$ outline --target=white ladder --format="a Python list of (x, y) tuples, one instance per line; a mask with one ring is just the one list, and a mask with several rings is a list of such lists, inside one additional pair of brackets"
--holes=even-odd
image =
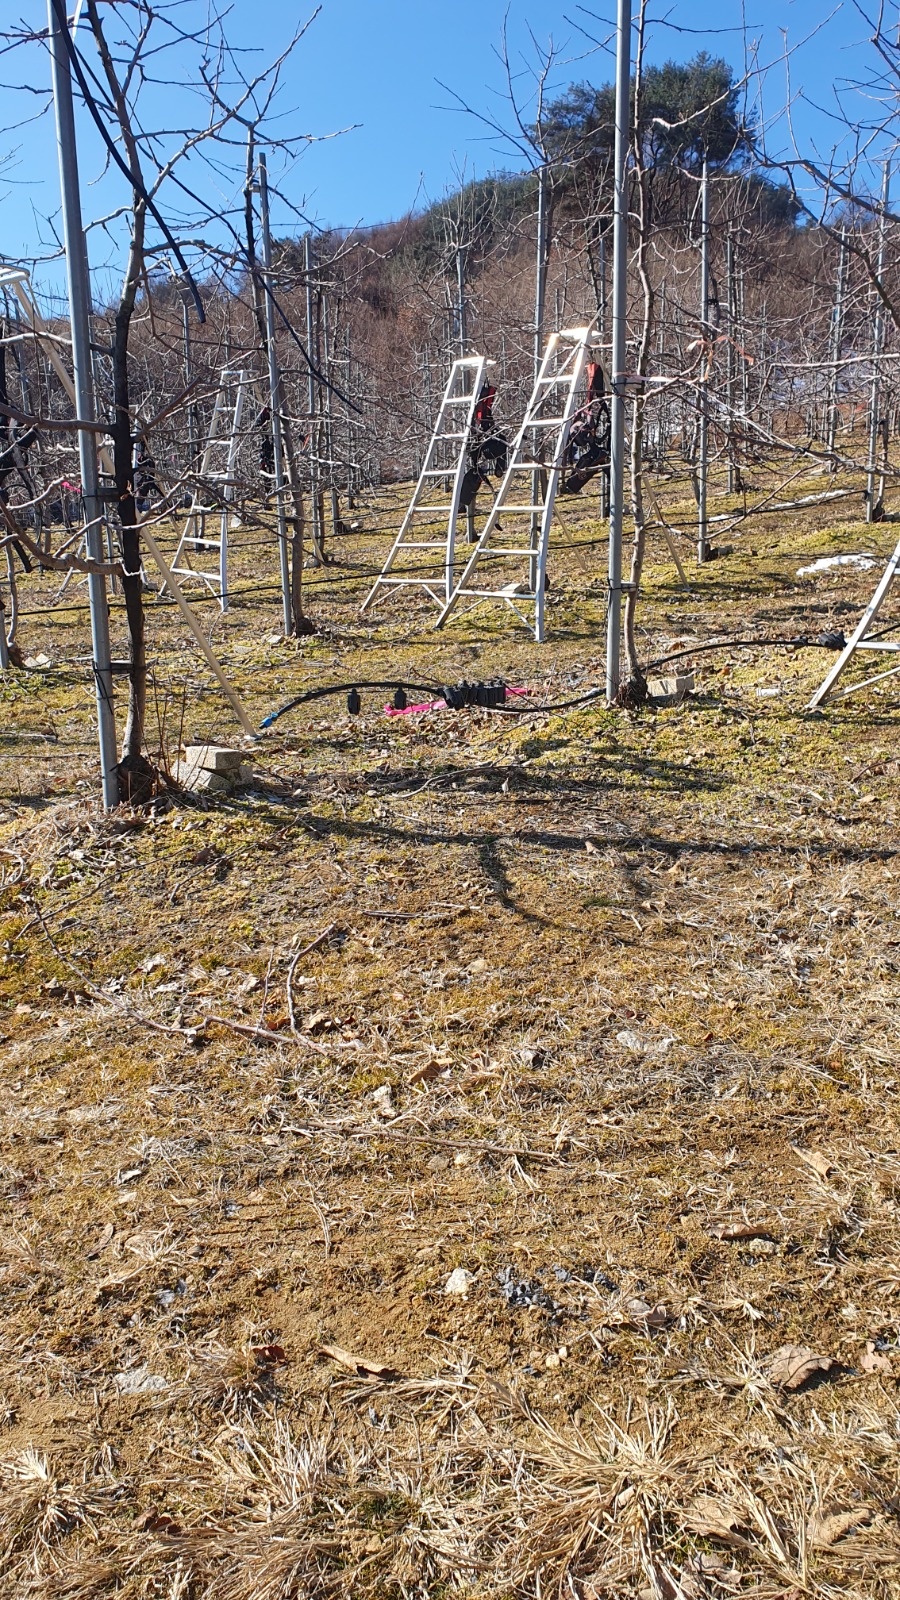
[[(866, 650), (892, 655), (900, 652), (900, 643), (883, 639), (867, 638), (868, 630), (876, 618), (900, 570), (900, 542), (898, 542), (869, 604), (856, 628), (821, 685), (808, 704), (807, 710), (816, 709), (826, 698), (856, 652)], [(900, 664), (884, 670), (842, 689), (841, 694), (845, 696), (900, 672)]]
[[(522, 424), (511, 451), (508, 466), (485, 526), (456, 586), (448, 598), (435, 626), (440, 628), (461, 597), (503, 600), (528, 627), (532, 624), (519, 608), (520, 604), (534, 604), (533, 630), (536, 641), (543, 642), (545, 571), (549, 535), (560, 474), (563, 469), (571, 422), (576, 410), (576, 396), (593, 343), (598, 342), (591, 326), (559, 331), (550, 336)], [(472, 587), (470, 581), (478, 566), (489, 561), (500, 569), (499, 576), (508, 580), (496, 587)], [(506, 530), (514, 518), (520, 532), (506, 532), (498, 527), (502, 513)], [(528, 577), (507, 577), (511, 568), (520, 574), (524, 561)], [(518, 519), (528, 517), (527, 528), (523, 529)], [(525, 474), (527, 500), (522, 499)]]
[[(444, 607), (452, 592), (456, 530), (466, 459), (466, 451), (486, 369), (494, 363), (479, 355), (454, 360), (421, 471), (402, 524), (382, 570), (359, 609), (364, 612), (383, 589), (422, 586), (438, 606)], [(391, 572), (399, 556), (404, 552), (438, 551), (442, 554), (420, 568), (403, 567), (397, 576)], [(437, 502), (430, 497), (439, 489), (440, 480), (452, 477), (452, 488), (449, 501), (445, 495)], [(442, 524), (446, 516), (446, 527), (442, 537), (428, 537), (434, 523)], [(413, 524), (415, 518), (428, 518), (425, 528)]]
[[(241, 426), (249, 385), (248, 374), (242, 369), (233, 371), (226, 368), (222, 371), (208, 434), (199, 469), (200, 486), (195, 490), (171, 568), (177, 576), (196, 579), (217, 594), (222, 611), (228, 611), (228, 531), (232, 521), (236, 487), (235, 468), (241, 441)], [(219, 533), (217, 537), (207, 537), (206, 519), (218, 509), (206, 503), (210, 497), (204, 490), (204, 484), (220, 485), (221, 493)], [(196, 553), (215, 552), (218, 558), (216, 565), (208, 570), (191, 564), (190, 550)], [(225, 456), (219, 470), (215, 470), (215, 458)]]

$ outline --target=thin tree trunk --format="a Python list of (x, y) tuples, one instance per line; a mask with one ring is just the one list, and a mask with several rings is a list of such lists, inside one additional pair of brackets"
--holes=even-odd
[[(140, 536), (133, 484), (132, 443), (128, 357), (130, 329), (138, 288), (144, 268), (145, 203), (136, 188), (133, 192), (132, 228), (127, 265), (115, 321), (112, 358), (113, 368), (114, 414), (112, 433), (114, 475), (122, 543), (123, 569), (123, 591), (129, 636), (129, 704), (123, 740), (123, 762), (138, 763), (142, 755), (145, 733), (146, 691), (146, 660)], [(88, 0), (88, 13), (132, 174), (140, 180), (141, 170), (138, 147), (133, 136), (129, 111), (104, 35), (95, 0)], [(136, 788), (125, 772), (126, 798), (137, 798)]]
[[(627, 702), (640, 704), (646, 697), (646, 682), (641, 668), (636, 639), (636, 621), (646, 544), (646, 523), (643, 489), (643, 456), (646, 398), (640, 388), (633, 402), (630, 457), (631, 506), (634, 526), (628, 588), (625, 600), (623, 627), (625, 654), (628, 678), (623, 688)], [(637, 214), (635, 263), (642, 292), (642, 326), (635, 373), (642, 378), (647, 373), (654, 316), (654, 292), (647, 263), (652, 203), (649, 174), (643, 165), (639, 135), (635, 132), (633, 170), (635, 175), (634, 204)], [(639, 130), (645, 24), (645, 5), (642, 1), (638, 26), (634, 87), (634, 127)]]

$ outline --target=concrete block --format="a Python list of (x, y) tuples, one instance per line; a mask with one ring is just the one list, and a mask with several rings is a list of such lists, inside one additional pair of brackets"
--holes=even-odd
[(212, 745), (186, 746), (184, 758), (177, 763), (175, 774), (177, 781), (186, 789), (200, 793), (227, 793), (237, 786), (252, 781), (252, 771), (243, 763), (240, 751)]
[(678, 705), (686, 695), (694, 690), (694, 675), (690, 673), (648, 679), (647, 689), (650, 700), (658, 705)]
[(242, 765), (242, 753), (238, 750), (212, 745), (199, 745), (185, 747), (185, 762), (218, 774), (236, 773)]

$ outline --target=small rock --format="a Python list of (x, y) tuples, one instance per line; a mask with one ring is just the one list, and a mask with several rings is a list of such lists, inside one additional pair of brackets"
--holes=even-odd
[(113, 1380), (114, 1386), (122, 1396), (165, 1391), (168, 1387), (168, 1382), (163, 1376), (151, 1373), (146, 1365), (120, 1372), (114, 1375)]
[(446, 1171), (449, 1167), (450, 1163), (448, 1157), (438, 1154), (431, 1157), (427, 1163), (427, 1170), (434, 1173)]
[(115, 1180), (116, 1186), (123, 1186), (144, 1176), (145, 1169), (143, 1165), (125, 1169), (120, 1169), (116, 1176)]
[(391, 1084), (385, 1083), (378, 1087), (372, 1094), (372, 1099), (376, 1114), (385, 1119), (393, 1118), (396, 1114), (396, 1108), (393, 1101), (392, 1088)]
[(474, 1281), (474, 1274), (460, 1267), (451, 1272), (445, 1285), (444, 1291), (445, 1295), (467, 1297), (470, 1288)]
[(636, 1033), (631, 1030), (622, 1030), (616, 1034), (616, 1040), (624, 1049), (634, 1053), (643, 1053), (645, 1049), (644, 1041)]

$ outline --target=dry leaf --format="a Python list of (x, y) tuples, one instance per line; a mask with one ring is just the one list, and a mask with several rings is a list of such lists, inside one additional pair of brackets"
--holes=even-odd
[(779, 1348), (771, 1358), (769, 1369), (770, 1380), (775, 1387), (790, 1391), (796, 1391), (818, 1372), (828, 1373), (836, 1364), (833, 1358), (818, 1355), (808, 1347), (788, 1344)]
[(115, 1225), (110, 1221), (103, 1229), (97, 1241), (85, 1254), (85, 1260), (91, 1260), (97, 1258), (109, 1245), (115, 1235)]
[(815, 1515), (810, 1518), (807, 1525), (807, 1539), (814, 1547), (829, 1548), (854, 1529), (871, 1521), (871, 1513), (867, 1508), (861, 1507), (851, 1511), (836, 1512), (828, 1515)]
[(166, 1532), (173, 1534), (180, 1531), (179, 1526), (168, 1514), (159, 1512), (155, 1506), (150, 1506), (136, 1517), (132, 1525), (132, 1531), (139, 1532)]
[(669, 1318), (669, 1314), (664, 1304), (659, 1304), (652, 1306), (642, 1299), (637, 1297), (631, 1297), (626, 1303), (627, 1321), (636, 1326), (654, 1328), (659, 1328), (665, 1325)]
[(877, 1373), (893, 1377), (894, 1371), (890, 1358), (877, 1350), (873, 1341), (868, 1340), (865, 1351), (860, 1359), (860, 1366), (862, 1371), (872, 1374)]
[(741, 1544), (745, 1541), (736, 1534), (742, 1525), (740, 1513), (730, 1501), (712, 1495), (702, 1494), (697, 1496), (689, 1508), (685, 1519), (689, 1528), (702, 1536), (718, 1538), (733, 1544)]
[(751, 1239), (771, 1239), (771, 1230), (761, 1223), (737, 1222), (737, 1223), (717, 1225), (710, 1230), (713, 1237), (726, 1241), (731, 1241)]
[(273, 1365), (286, 1363), (288, 1359), (285, 1350), (280, 1344), (274, 1343), (255, 1345), (250, 1346), (250, 1351), (261, 1365)]
[(303, 1026), (304, 1031), (308, 1034), (314, 1034), (322, 1030), (331, 1022), (328, 1013), (323, 1011), (319, 1011), (310, 1014), (304, 1021)]
[(447, 1063), (433, 1060), (415, 1070), (410, 1076), (408, 1081), (411, 1086), (424, 1081), (429, 1081), (441, 1075), (447, 1068)]
[(387, 1380), (396, 1376), (396, 1370), (390, 1366), (353, 1353), (337, 1345), (326, 1344), (319, 1347), (319, 1353), (326, 1356), (360, 1376), (373, 1376)]
[(834, 1170), (832, 1163), (819, 1151), (805, 1149), (792, 1145), (795, 1154), (820, 1177), (824, 1179)]

